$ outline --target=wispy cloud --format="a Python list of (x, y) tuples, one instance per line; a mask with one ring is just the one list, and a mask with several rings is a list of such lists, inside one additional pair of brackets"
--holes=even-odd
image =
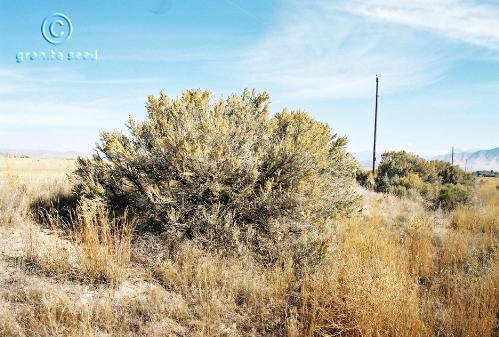
[[(131, 107), (142, 105), (146, 95), (139, 94), (139, 90), (129, 89), (125, 91), (101, 92), (97, 89), (94, 95), (89, 95), (88, 86), (103, 85), (107, 87), (111, 85), (120, 85), (127, 86), (148, 81), (148, 79), (90, 79), (75, 71), (54, 68), (48, 69), (8, 69), (0, 68), (0, 117), (3, 126), (40, 126), (93, 127), (97, 129), (111, 127), (122, 126), (126, 117), (130, 112)], [(86, 90), (84, 95), (78, 94), (78, 90)]]
[[(397, 1), (393, 0), (355, 0), (346, 2), (333, 1), (293, 2), (282, 13), (267, 35), (250, 49), (243, 63), (249, 75), (264, 86), (269, 86), (286, 96), (300, 99), (347, 98), (363, 97), (372, 95), (373, 80), (376, 73), (382, 77), (384, 94), (428, 84), (439, 80), (446, 70), (460, 56), (452, 52), (452, 46), (446, 38), (493, 48), (499, 39), (499, 14), (494, 6), (466, 4), (456, 0), (442, 0), (438, 6), (428, 0)], [(435, 31), (436, 35), (423, 32), (418, 28)]]
[(442, 0), (438, 1), (426, 0), (399, 1), (393, 0), (354, 0), (346, 2), (341, 8), (352, 14), (376, 20), (380, 22), (388, 22), (405, 25), (413, 28), (429, 30), (451, 39), (483, 47), (499, 50), (499, 3), (495, 2), (477, 2), (457, 0)]

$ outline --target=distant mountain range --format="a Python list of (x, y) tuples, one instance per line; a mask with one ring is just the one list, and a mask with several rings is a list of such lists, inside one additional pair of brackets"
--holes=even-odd
[[(454, 163), (460, 166), (468, 171), (489, 170), (499, 171), (499, 147), (493, 149), (454, 153)], [(427, 159), (437, 159), (446, 161), (451, 162), (451, 154), (449, 153), (444, 155), (436, 156)]]
[(43, 150), (13, 149), (0, 149), (0, 156), (8, 155), (21, 156), (31, 157), (38, 158), (75, 158), (79, 156), (88, 156), (88, 154), (82, 152), (70, 151), (61, 151)]
[[(459, 151), (455, 151), (454, 156), (454, 163), (464, 169), (468, 171), (490, 170), (499, 171), (499, 147), (487, 150)], [(372, 152), (368, 151), (361, 151), (363, 152), (353, 153), (354, 156), (364, 168), (372, 168)], [(435, 156), (427, 155), (422, 155), (423, 158), (430, 160), (442, 160), (451, 162), (451, 153)], [(377, 163), (378, 165), (381, 159), (381, 154), (378, 154), (377, 159)]]

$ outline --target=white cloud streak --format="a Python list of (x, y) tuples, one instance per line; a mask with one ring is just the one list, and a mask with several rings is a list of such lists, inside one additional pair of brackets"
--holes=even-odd
[[(92, 127), (98, 129), (111, 127), (122, 126), (130, 108), (144, 101), (144, 95), (131, 95), (130, 91), (110, 95), (106, 93), (98, 93), (89, 100), (87, 91), (84, 95), (79, 96), (77, 90), (89, 85), (126, 85), (144, 83), (148, 79), (135, 79), (97, 80), (87, 79), (77, 72), (70, 72), (55, 68), (48, 70), (38, 69), (37, 72), (24, 69), (0, 69), (0, 119), (3, 127), (28, 126)], [(69, 86), (76, 86), (71, 90), (67, 90)], [(60, 95), (64, 89), (65, 95)]]
[[(489, 5), (468, 5), (456, 0), (443, 0), (436, 6), (433, 1), (421, 0), (400, 1), (390, 0), (355, 0), (346, 2), (328, 1), (295, 2), (284, 10), (266, 36), (249, 50), (243, 65), (257, 85), (269, 86), (290, 98), (307, 99), (354, 98), (371, 96), (375, 73), (382, 77), (384, 94), (428, 84), (439, 80), (446, 69), (460, 56), (453, 52), (453, 45), (440, 36), (476, 45), (494, 48), (499, 38), (499, 20), (492, 20), (499, 17), (496, 7)], [(420, 29), (435, 31), (437, 35), (422, 33)]]
[(347, 2), (342, 8), (352, 14), (382, 22), (389, 22), (408, 26), (413, 28), (428, 30), (454, 40), (492, 49), (499, 50), (499, 3), (476, 3), (468, 1), (454, 0), (441, 0), (437, 1), (427, 0), (411, 0), (407, 1), (385, 0), (354, 0)]

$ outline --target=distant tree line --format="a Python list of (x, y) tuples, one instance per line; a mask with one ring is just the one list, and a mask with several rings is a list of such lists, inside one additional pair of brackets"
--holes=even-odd
[(477, 171), (473, 172), (474, 175), (478, 177), (499, 177), (499, 172), (492, 170), (488, 171), (482, 170), (484, 171)]

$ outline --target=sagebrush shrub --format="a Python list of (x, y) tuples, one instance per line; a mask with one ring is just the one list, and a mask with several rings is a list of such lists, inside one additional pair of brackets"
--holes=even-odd
[(195, 239), (209, 246), (231, 250), (249, 248), (267, 256), (294, 237), (299, 242), (319, 242), (320, 235), (337, 216), (351, 212), (357, 207), (357, 197), (353, 192), (356, 164), (345, 150), (346, 138), (332, 134), (328, 126), (316, 121), (305, 112), (285, 110), (269, 118), (268, 94), (245, 90), (241, 96), (233, 94), (226, 99), (211, 100), (211, 93), (197, 89), (184, 92), (181, 98), (172, 100), (162, 92), (158, 97), (150, 96), (147, 104), (148, 118), (140, 123), (130, 117), (128, 134), (120, 132), (103, 132), (96, 152), (91, 159), (79, 158), (74, 191), (81, 197), (98, 200), (114, 211), (127, 209), (140, 223), (139, 229), (163, 232), (171, 243), (185, 239)]
[(446, 208), (453, 208), (459, 204), (466, 204), (471, 202), (473, 192), (471, 186), (474, 184), (475, 180), (472, 174), (464, 172), (460, 167), (440, 160), (434, 160), (428, 161), (416, 155), (403, 151), (393, 151), (382, 154), (382, 160), (378, 168), (378, 174), (375, 185), (377, 191), (393, 193), (401, 196), (418, 197), (422, 197), (434, 206), (442, 206)]
[(448, 184), (443, 187), (439, 192), (438, 201), (440, 202), (441, 206), (448, 209), (452, 209), (459, 205), (465, 205), (470, 203), (473, 199), (473, 190), (470, 186), (466, 186), (461, 184), (452, 185), (454, 184)]

